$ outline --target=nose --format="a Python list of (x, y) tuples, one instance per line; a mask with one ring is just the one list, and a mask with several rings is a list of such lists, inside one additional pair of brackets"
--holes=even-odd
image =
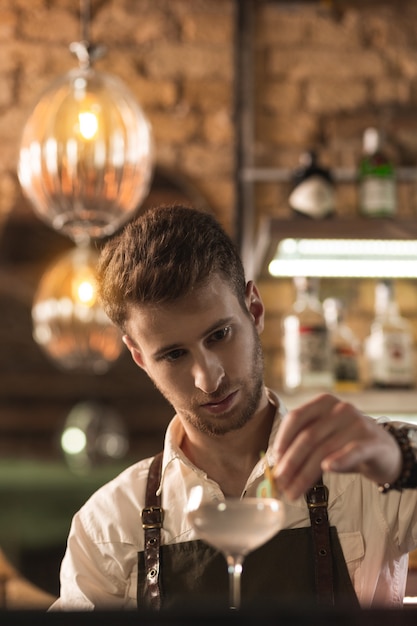
[(201, 390), (207, 394), (214, 393), (218, 388), (225, 374), (223, 366), (217, 356), (212, 353), (206, 353), (199, 356), (194, 362), (192, 374), (193, 374), (195, 387)]

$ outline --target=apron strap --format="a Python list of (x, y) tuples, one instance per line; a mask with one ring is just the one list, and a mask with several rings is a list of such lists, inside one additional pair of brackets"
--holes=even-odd
[(322, 607), (330, 606), (334, 606), (333, 572), (332, 553), (330, 539), (329, 523), (327, 507), (328, 505), (328, 488), (323, 484), (322, 477), (316, 483), (306, 494), (306, 498), (309, 511), (312, 531), (314, 567), (317, 599), (318, 605)]
[(154, 458), (150, 466), (149, 471), (146, 492), (145, 507), (142, 511), (142, 524), (144, 531), (145, 540), (144, 545), (144, 553), (146, 572), (146, 586), (147, 590), (146, 597), (149, 608), (156, 610), (161, 609), (160, 570), (160, 555), (161, 533), (163, 518), (163, 511), (161, 507), (161, 498), (157, 491), (160, 484), (163, 452), (159, 452)]

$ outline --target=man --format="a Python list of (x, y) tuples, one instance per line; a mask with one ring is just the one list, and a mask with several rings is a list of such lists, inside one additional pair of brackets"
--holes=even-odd
[[(210, 214), (179, 206), (151, 209), (126, 226), (122, 233), (107, 243), (101, 254), (98, 271), (101, 300), (109, 317), (122, 329), (124, 342), (135, 360), (177, 412), (167, 430), (161, 467), (151, 465), (152, 458), (138, 462), (97, 492), (74, 517), (61, 570), (61, 594), (53, 609), (79, 609), (165, 607), (206, 601), (223, 607), (227, 601), (227, 569), (223, 557), (197, 539), (185, 515), (190, 488), (200, 484), (206, 497), (213, 499), (253, 496), (264, 477), (266, 464), (272, 468), (285, 516), (285, 528), (267, 544), (247, 557), (243, 574), (243, 602), (302, 600), (322, 604), (398, 605), (402, 602), (407, 572), (408, 552), (417, 547), (417, 507), (415, 458), (405, 430), (390, 430), (327, 393), (288, 413), (276, 394), (264, 386), (260, 337), (264, 321), (264, 305), (254, 282), (246, 282), (240, 258), (229, 237)], [(324, 569), (314, 570), (315, 532), (320, 532), (316, 561), (324, 563)], [(138, 415), (138, 419), (152, 419), (152, 415)], [(327, 510), (331, 529), (326, 529)]]

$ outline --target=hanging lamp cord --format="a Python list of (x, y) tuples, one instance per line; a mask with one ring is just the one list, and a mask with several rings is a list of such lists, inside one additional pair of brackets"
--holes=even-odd
[(99, 44), (95, 44), (91, 43), (90, 38), (91, 12), (91, 7), (90, 0), (80, 0), (80, 14), (81, 40), (76, 42), (72, 42), (69, 47), (71, 53), (72, 53), (77, 57), (79, 64), (82, 69), (86, 69), (90, 68), (95, 60), (104, 56), (107, 50), (105, 45)]

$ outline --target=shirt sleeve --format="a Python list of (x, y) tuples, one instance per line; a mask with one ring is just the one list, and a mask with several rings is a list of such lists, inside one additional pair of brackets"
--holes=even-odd
[(129, 554), (132, 550), (123, 549), (123, 544), (103, 541), (99, 541), (90, 535), (82, 510), (73, 517), (67, 544), (67, 548), (61, 565), (60, 578), (61, 587), (60, 596), (50, 608), (49, 611), (60, 610), (89, 610), (110, 608), (114, 610), (132, 608), (136, 606), (135, 598), (129, 598), (130, 576), (135, 564)]

